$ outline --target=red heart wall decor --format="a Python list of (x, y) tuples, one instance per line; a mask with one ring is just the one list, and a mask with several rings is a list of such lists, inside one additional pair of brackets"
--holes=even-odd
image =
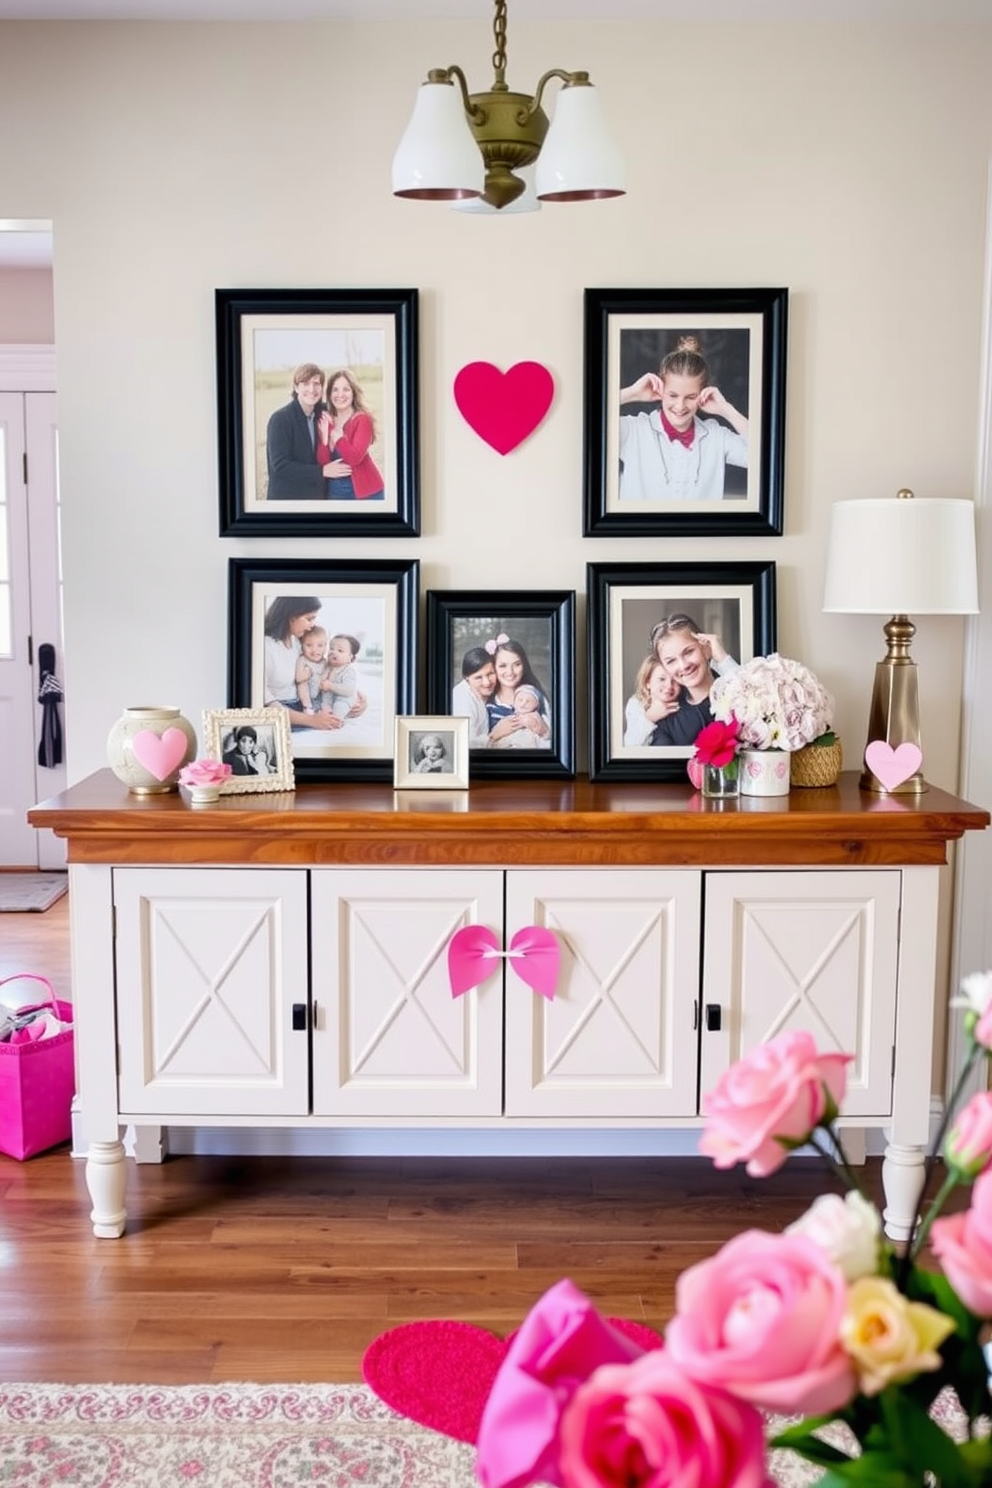
[(460, 412), (471, 428), (502, 456), (509, 453), (525, 440), (543, 420), (552, 402), (554, 387), (552, 375), (542, 364), (530, 361), (519, 362), (504, 372), (491, 363), (479, 361), (468, 364), (457, 373), (454, 382), (454, 397)]

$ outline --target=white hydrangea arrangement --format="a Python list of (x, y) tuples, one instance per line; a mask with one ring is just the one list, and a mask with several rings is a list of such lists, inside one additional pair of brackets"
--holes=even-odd
[(776, 749), (792, 752), (812, 743), (825, 744), (834, 742), (831, 730), (835, 704), (832, 696), (810, 670), (797, 661), (774, 653), (754, 658), (731, 673), (715, 680), (710, 693), (710, 704), (714, 719), (726, 722), (737, 720), (741, 746), (745, 748)]

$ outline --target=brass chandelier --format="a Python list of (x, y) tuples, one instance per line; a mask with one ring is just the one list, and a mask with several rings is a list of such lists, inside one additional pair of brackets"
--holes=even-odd
[[(602, 118), (598, 97), (587, 72), (551, 69), (540, 78), (533, 96), (509, 90), (506, 80), (506, 0), (494, 0), (494, 80), (488, 92), (470, 94), (464, 71), (457, 65), (430, 70), (419, 91), (413, 114), (392, 162), (392, 193), (408, 199), (461, 201), (479, 197), (492, 209), (500, 210), (517, 201), (527, 188), (518, 171), (535, 164), (535, 194), (540, 201), (568, 201), (610, 198), (625, 194), (625, 163)], [(553, 78), (563, 84), (551, 122), (541, 105), (545, 88)]]

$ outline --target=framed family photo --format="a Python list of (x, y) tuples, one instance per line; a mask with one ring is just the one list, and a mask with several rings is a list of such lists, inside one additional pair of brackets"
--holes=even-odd
[(418, 290), (382, 290), (220, 289), (215, 291), (220, 536), (419, 536), (420, 512), (417, 357), (418, 337)]
[(754, 657), (775, 649), (776, 619), (775, 563), (761, 561), (671, 564), (589, 564), (588, 571), (589, 779), (635, 781), (684, 780), (698, 731), (712, 720), (708, 696), (714, 680)]
[(223, 795), (293, 790), (295, 784), (288, 711), (282, 708), (237, 708), (224, 710), (206, 710), (203, 715), (203, 732), (206, 757), (230, 764), (233, 773), (220, 789)]
[(785, 288), (725, 290), (586, 289), (585, 296), (584, 413), (584, 536), (642, 536), (781, 535), (783, 528), (786, 355), (788, 292)]
[(467, 718), (447, 715), (420, 715), (396, 718), (394, 785), (395, 789), (430, 789), (441, 790), (466, 789), (469, 784), (469, 722)]
[(415, 703), (415, 667), (419, 574), (418, 560), (263, 560), (229, 559), (229, 700), (231, 707), (280, 708), (287, 714), (291, 756), (297, 781), (392, 781), (396, 717), (411, 713)]
[(427, 591), (426, 604), (428, 708), (437, 713), (445, 712), (468, 719), (470, 770), (472, 777), (571, 776), (574, 772), (575, 716), (575, 591)]

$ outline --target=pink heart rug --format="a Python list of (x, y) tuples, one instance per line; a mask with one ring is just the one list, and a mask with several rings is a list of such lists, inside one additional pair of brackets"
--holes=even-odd
[[(377, 1397), (396, 1412), (421, 1425), (471, 1445), (476, 1442), (484, 1405), (513, 1335), (504, 1339), (472, 1324), (451, 1320), (427, 1320), (401, 1325), (378, 1336), (367, 1348), (362, 1361), (363, 1379)], [(661, 1346), (661, 1335), (642, 1323), (624, 1319), (609, 1318), (610, 1324), (647, 1350)]]

